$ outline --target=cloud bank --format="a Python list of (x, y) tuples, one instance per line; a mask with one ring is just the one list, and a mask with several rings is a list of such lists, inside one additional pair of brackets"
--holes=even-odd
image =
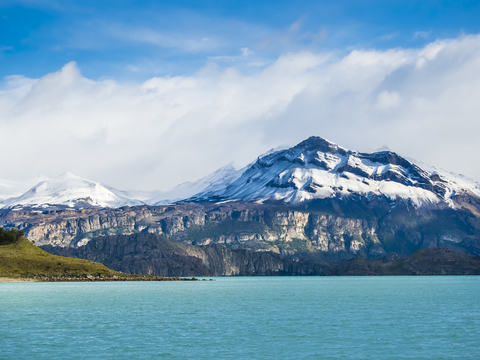
[(142, 83), (120, 83), (113, 80), (94, 80), (84, 77), (74, 62), (68, 63), (60, 70), (37, 79), (31, 79), (18, 75), (6, 77), (0, 88), (0, 124), (2, 163), (0, 178), (14, 180), (29, 178), (40, 175), (56, 176), (66, 171), (119, 188), (144, 190), (171, 187), (183, 181), (194, 180), (232, 161), (239, 167), (255, 159), (257, 155), (279, 145), (292, 145), (312, 135), (322, 136), (345, 147), (361, 151), (376, 149), (384, 145), (397, 152), (480, 180), (480, 169), (478, 165), (480, 122), (480, 35), (433, 41), (422, 49), (355, 50), (345, 56), (329, 53), (298, 52), (285, 54), (270, 65), (255, 73), (246, 75), (234, 67), (224, 68), (215, 64), (214, 59), (192, 76), (154, 77)]

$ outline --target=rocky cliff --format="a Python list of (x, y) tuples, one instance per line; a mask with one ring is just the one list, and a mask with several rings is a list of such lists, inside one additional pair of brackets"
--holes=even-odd
[(143, 274), (163, 276), (231, 276), (286, 275), (449, 275), (480, 275), (480, 258), (464, 254), (448, 249), (433, 248), (420, 250), (408, 257), (402, 259), (397, 253), (392, 253), (380, 259), (371, 260), (358, 257), (351, 260), (334, 263), (324, 263), (302, 259), (292, 261), (272, 252), (257, 252), (244, 249), (232, 250), (218, 244), (203, 246), (186, 245), (171, 241), (159, 235), (142, 233), (131, 235), (102, 236), (94, 238), (87, 244), (78, 248), (64, 248), (47, 245), (42, 248), (53, 254), (97, 261), (115, 270), (133, 274)]
[(205, 246), (194, 246), (171, 241), (159, 235), (144, 233), (129, 235), (120, 235), (96, 237), (87, 244), (78, 248), (62, 248), (49, 245), (41, 247), (46, 251), (54, 254), (79, 258), (100, 262), (110, 268), (133, 274), (143, 274), (165, 276), (227, 276), (238, 275), (242, 276), (257, 275), (324, 275), (328, 266), (324, 264), (307, 262), (298, 263), (284, 258), (278, 254), (267, 252), (257, 252), (243, 249), (231, 250), (222, 245), (216, 244)]
[(95, 236), (143, 233), (157, 234), (185, 244), (201, 245), (222, 244), (231, 249), (247, 249), (277, 253), (292, 259), (303, 257), (319, 260), (335, 261), (361, 256), (373, 259), (382, 257), (389, 253), (394, 252), (407, 256), (422, 248), (443, 247), (474, 255), (480, 255), (480, 218), (478, 214), (479, 203), (459, 204), (455, 210), (450, 208), (440, 209), (416, 208), (408, 202), (398, 201), (393, 209), (386, 198), (377, 197), (372, 199), (327, 199), (314, 201), (305, 206), (295, 207), (282, 204), (262, 204), (238, 202), (195, 204), (189, 203), (165, 206), (144, 206), (115, 209), (87, 209), (74, 211), (26, 212), (11, 212), (0, 216), (0, 225), (9, 228), (14, 227), (24, 230), (28, 238), (40, 245), (76, 247), (86, 244)]

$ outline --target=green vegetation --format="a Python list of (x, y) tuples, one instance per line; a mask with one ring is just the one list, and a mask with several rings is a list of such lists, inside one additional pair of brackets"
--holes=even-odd
[(14, 243), (19, 240), (23, 235), (24, 237), (24, 233), (22, 230), (18, 230), (14, 228), (8, 231), (3, 228), (0, 227), (0, 245), (6, 245)]
[(295, 251), (296, 254), (301, 255), (309, 252), (314, 251), (313, 247), (310, 241), (296, 238), (294, 238), (290, 241), (282, 241), (278, 240), (273, 242), (273, 244), (277, 246), (280, 250), (290, 250)]
[(188, 238), (192, 240), (199, 240), (207, 238), (215, 238), (221, 236), (247, 234), (255, 233), (262, 234), (265, 232), (266, 226), (260, 222), (249, 221), (226, 220), (218, 223), (208, 222), (203, 226), (199, 226), (195, 225), (188, 228), (187, 231)]
[(353, 236), (353, 240), (360, 242), (360, 243), (365, 245), (365, 241), (364, 240), (360, 234), (354, 234)]
[(44, 251), (33, 244), (23, 236), (23, 231), (14, 229), (7, 231), (0, 227), (0, 277), (9, 278), (33, 278), (45, 281), (94, 280), (179, 280), (179, 278), (163, 278), (154, 276), (132, 275), (114, 271), (98, 263), (86, 260), (52, 255)]

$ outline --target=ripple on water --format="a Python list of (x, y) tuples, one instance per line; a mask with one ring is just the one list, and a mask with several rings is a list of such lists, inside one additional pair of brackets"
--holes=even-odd
[(480, 276), (444, 277), (285, 277), (217, 278), (215, 282), (54, 283), (0, 284), (0, 340), (1, 358), (35, 358), (39, 359), (62, 358), (162, 358), (171, 359), (250, 358), (373, 359), (476, 359), (480, 353), (480, 313), (478, 301), (480, 293)]

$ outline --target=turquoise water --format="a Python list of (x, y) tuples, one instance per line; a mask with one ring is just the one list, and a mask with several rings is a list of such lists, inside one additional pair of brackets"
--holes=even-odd
[(100, 358), (105, 359), (142, 359), (154, 358), (177, 359), (395, 359), (480, 359), (480, 277), (446, 277), (284, 277), (218, 278), (213, 282), (139, 282), (117, 283), (40, 283), (0, 284), (0, 359)]

